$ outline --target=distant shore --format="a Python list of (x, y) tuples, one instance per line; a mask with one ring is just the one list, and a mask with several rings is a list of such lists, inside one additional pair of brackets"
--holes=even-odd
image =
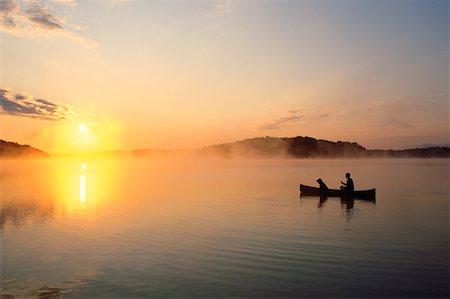
[(234, 158), (290, 158), (294, 159), (317, 158), (339, 159), (346, 158), (450, 158), (450, 147), (432, 147), (397, 150), (369, 150), (355, 142), (319, 140), (311, 137), (296, 136), (291, 138), (259, 137), (251, 139), (247, 139), (235, 142), (209, 146), (198, 149), (188, 150), (182, 150), (144, 149), (128, 151), (106, 151), (98, 152), (52, 155), (28, 145), (21, 145), (17, 143), (8, 141), (0, 140), (0, 158), (38, 158), (61, 157), (102, 156), (119, 157), (188, 157), (203, 158), (211, 157), (231, 159)]

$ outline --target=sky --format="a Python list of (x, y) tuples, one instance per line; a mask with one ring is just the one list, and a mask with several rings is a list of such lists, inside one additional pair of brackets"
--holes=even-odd
[(187, 149), (263, 136), (286, 137), (307, 136), (334, 141), (355, 141), (369, 149), (396, 149), (449, 144), (449, 2), (438, 0), (283, 0), (275, 1), (213, 0), (207, 1), (173, 0), (0, 0), (0, 138), (34, 146), (51, 153), (98, 150), (165, 149)]

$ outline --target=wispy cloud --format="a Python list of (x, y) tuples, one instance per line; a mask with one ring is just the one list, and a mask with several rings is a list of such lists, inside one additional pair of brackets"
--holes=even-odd
[(25, 11), (25, 15), (30, 22), (34, 23), (34, 25), (39, 27), (45, 30), (64, 30), (61, 24), (65, 21), (63, 19), (55, 17), (48, 12), (48, 7), (44, 5), (35, 5), (35, 6)]
[(4, 114), (52, 121), (70, 121), (87, 123), (91, 123), (95, 120), (95, 115), (89, 114), (78, 108), (65, 104), (54, 102), (40, 98), (35, 98), (26, 94), (16, 93), (8, 89), (0, 89), (0, 114)]
[(0, 3), (0, 8), (1, 26), (4, 28), (13, 29), (17, 27), (15, 19), (16, 19), (16, 16), (20, 11), (19, 5), (13, 0), (1, 0)]
[(113, 5), (113, 6), (117, 5), (124, 4), (132, 2), (135, 2), (135, 0), (107, 0), (107, 2), (109, 5)]
[(395, 117), (391, 116), (393, 117), (389, 117), (386, 119), (386, 123), (393, 126), (402, 128), (407, 129), (413, 128), (413, 126), (409, 123), (405, 121), (398, 117)]
[(273, 130), (282, 128), (290, 126), (295, 123), (301, 120), (304, 122), (317, 121), (318, 119), (322, 119), (326, 118), (330, 116), (330, 114), (321, 112), (317, 113), (306, 112), (303, 110), (292, 110), (288, 111), (287, 115), (279, 118), (273, 121), (269, 122), (257, 127), (257, 129), (262, 130)]
[(216, 11), (222, 14), (228, 14), (232, 12), (233, 6), (231, 0), (221, 0), (216, 6)]
[(303, 116), (299, 114), (301, 112), (298, 110), (289, 111), (289, 115), (282, 117), (258, 127), (258, 129), (263, 130), (271, 130), (278, 129), (282, 127), (284, 127), (294, 122), (296, 122), (303, 118)]
[(71, 6), (76, 5), (76, 0), (49, 0), (49, 2), (51, 2), (63, 4)]
[[(76, 0), (51, 0), (46, 2), (39, 0), (0, 0), (0, 30), (21, 36), (38, 37), (53, 35), (58, 35), (92, 48), (96, 46), (96, 43), (74, 31), (67, 28), (68, 21), (62, 16), (51, 12), (48, 5), (50, 3), (62, 6), (66, 9), (76, 5)], [(81, 26), (73, 25), (73, 29)]]

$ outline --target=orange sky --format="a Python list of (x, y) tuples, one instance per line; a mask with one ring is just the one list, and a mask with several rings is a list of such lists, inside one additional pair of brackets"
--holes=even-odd
[(34, 146), (52, 153), (94, 150), (153, 148), (193, 148), (259, 136), (291, 137), (300, 135), (332, 140), (355, 141), (368, 148), (404, 148), (449, 143), (448, 60), (448, 1), (240, 1), (48, 0), (3, 0), (0, 5), (1, 27), (0, 122), (1, 138)]

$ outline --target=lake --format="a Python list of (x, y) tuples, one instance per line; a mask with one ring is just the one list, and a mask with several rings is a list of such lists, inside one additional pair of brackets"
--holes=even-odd
[[(448, 298), (449, 291), (449, 159), (285, 160), (169, 159), (117, 159), (109, 158), (79, 159), (20, 160), (2, 161), (0, 171), (1, 295), (96, 298), (214, 297), (291, 298), (331, 297), (397, 297)], [(347, 172), (351, 172), (357, 189), (377, 188), (376, 203), (356, 200), (351, 210), (336, 197), (321, 203), (318, 197), (299, 197), (299, 183), (316, 186), (316, 178), (322, 178), (329, 187), (339, 187)]]

